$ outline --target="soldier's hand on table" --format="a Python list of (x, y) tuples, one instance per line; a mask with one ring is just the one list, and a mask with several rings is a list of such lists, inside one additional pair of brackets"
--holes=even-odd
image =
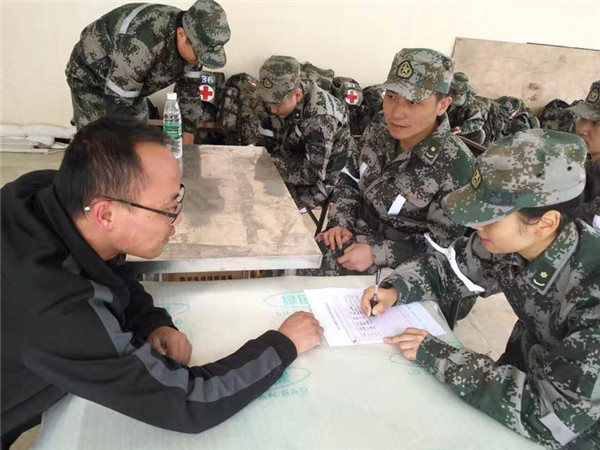
[(185, 334), (168, 326), (162, 326), (153, 331), (148, 338), (147, 341), (155, 351), (162, 355), (167, 356), (179, 363), (183, 365), (188, 365), (192, 351), (192, 346)]
[(298, 355), (304, 353), (320, 344), (323, 336), (323, 329), (312, 313), (306, 312), (296, 312), (290, 316), (283, 322), (278, 331), (286, 336), (293, 342), (296, 347)]
[(194, 134), (186, 132), (183, 132), (183, 134), (182, 141), (183, 145), (193, 145), (194, 143)]
[(374, 258), (372, 248), (369, 244), (360, 243), (356, 243), (349, 246), (345, 251), (343, 256), (339, 257), (336, 261), (345, 268), (349, 270), (353, 270), (361, 272), (365, 271), (374, 265)]
[[(377, 304), (373, 308), (372, 315), (379, 316), (383, 314), (386, 310), (394, 305), (398, 298), (398, 291), (394, 288), (382, 288), (380, 287), (377, 294), (378, 298)], [(371, 286), (364, 291), (361, 303), (361, 309), (367, 316), (371, 316), (371, 307), (370, 303), (375, 293), (375, 287)]]
[(397, 344), (403, 356), (407, 359), (412, 361), (416, 360), (418, 350), (422, 342), (429, 334), (426, 330), (411, 328), (407, 328), (404, 333), (393, 337), (388, 337), (384, 338), (384, 343), (391, 344)]
[(348, 242), (352, 239), (353, 235), (351, 231), (344, 227), (336, 226), (324, 232), (320, 233), (318, 237), (322, 238), (325, 245), (329, 247), (332, 251), (335, 250), (336, 246), (340, 249)]

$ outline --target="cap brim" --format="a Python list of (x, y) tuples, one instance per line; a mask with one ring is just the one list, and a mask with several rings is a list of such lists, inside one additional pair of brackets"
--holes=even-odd
[(576, 113), (580, 117), (587, 120), (596, 121), (600, 121), (600, 111), (596, 110), (589, 106), (587, 102), (583, 101), (575, 105), (565, 109)]
[(483, 226), (498, 221), (514, 212), (518, 211), (519, 208), (512, 206), (499, 206), (485, 202), (477, 198), (476, 190), (469, 184), (445, 196), (441, 203), (444, 211), (450, 218), (454, 222), (458, 224), (471, 227), (478, 226)]
[(200, 55), (200, 59), (205, 67), (216, 69), (221, 68), (225, 66), (227, 61), (225, 50), (222, 46), (217, 52), (208, 52), (204, 50), (204, 47), (197, 45), (195, 49), (197, 56)]
[(405, 98), (411, 101), (419, 103), (425, 100), (435, 93), (431, 90), (422, 88), (405, 81), (387, 81), (379, 86), (383, 89), (392, 91)]
[(273, 93), (272, 90), (268, 90), (264, 88), (261, 86), (258, 91), (258, 94), (261, 100), (267, 103), (276, 103), (273, 97)]

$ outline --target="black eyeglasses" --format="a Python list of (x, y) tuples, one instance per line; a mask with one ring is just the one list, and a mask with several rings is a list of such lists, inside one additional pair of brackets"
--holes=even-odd
[[(141, 205), (134, 202), (129, 201), (115, 198), (107, 196), (101, 196), (106, 199), (149, 211), (169, 217), (172, 219), (171, 224), (175, 222), (181, 212), (183, 207), (182, 203), (185, 195), (185, 186), (182, 184), (180, 184), (180, 188), (177, 196), (175, 200), (177, 203), (177, 205), (174, 212), (165, 211)], [(91, 211), (91, 206), (84, 207), (84, 211)]]

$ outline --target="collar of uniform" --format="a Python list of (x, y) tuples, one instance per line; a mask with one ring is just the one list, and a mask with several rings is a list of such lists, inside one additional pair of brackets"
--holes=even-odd
[(434, 164), (443, 148), (444, 142), (450, 133), (450, 128), (447, 116), (444, 113), (439, 124), (432, 134), (430, 135), (414, 147), (411, 152), (428, 165), (432, 165)]
[(575, 251), (579, 240), (579, 235), (575, 224), (572, 222), (567, 224), (551, 245), (537, 258), (528, 264), (524, 276), (528, 283), (542, 294), (545, 295), (558, 276), (561, 270), (567, 263), (570, 258)]
[(297, 124), (302, 122), (305, 106), (309, 104), (310, 98), (310, 93), (307, 88), (304, 82), (300, 82), (300, 87), (303, 92), (303, 96), (301, 101), (297, 105), (293, 113), (289, 116), (291, 120)]

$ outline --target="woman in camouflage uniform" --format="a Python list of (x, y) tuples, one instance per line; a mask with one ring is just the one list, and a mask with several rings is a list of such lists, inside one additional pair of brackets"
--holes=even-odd
[(547, 447), (600, 448), (600, 234), (581, 220), (571, 218), (580, 204), (585, 183), (586, 146), (582, 139), (571, 134), (537, 128), (495, 141), (478, 159), (471, 183), (449, 195), (443, 201), (444, 210), (453, 220), (477, 230), (470, 237), (459, 238), (447, 249), (434, 245), (436, 252), (416, 258), (400, 266), (382, 284), (378, 294), (379, 303), (371, 311), (372, 287), (365, 291), (362, 305), (365, 313), (379, 315), (396, 303), (431, 300), (444, 304), (478, 292), (487, 295), (503, 291), (518, 318), (504, 353), (498, 361), (464, 348), (455, 348), (419, 329), (408, 329), (402, 334), (386, 339), (387, 343), (398, 345), (405, 358), (415, 360), (469, 403), (522, 435)]

